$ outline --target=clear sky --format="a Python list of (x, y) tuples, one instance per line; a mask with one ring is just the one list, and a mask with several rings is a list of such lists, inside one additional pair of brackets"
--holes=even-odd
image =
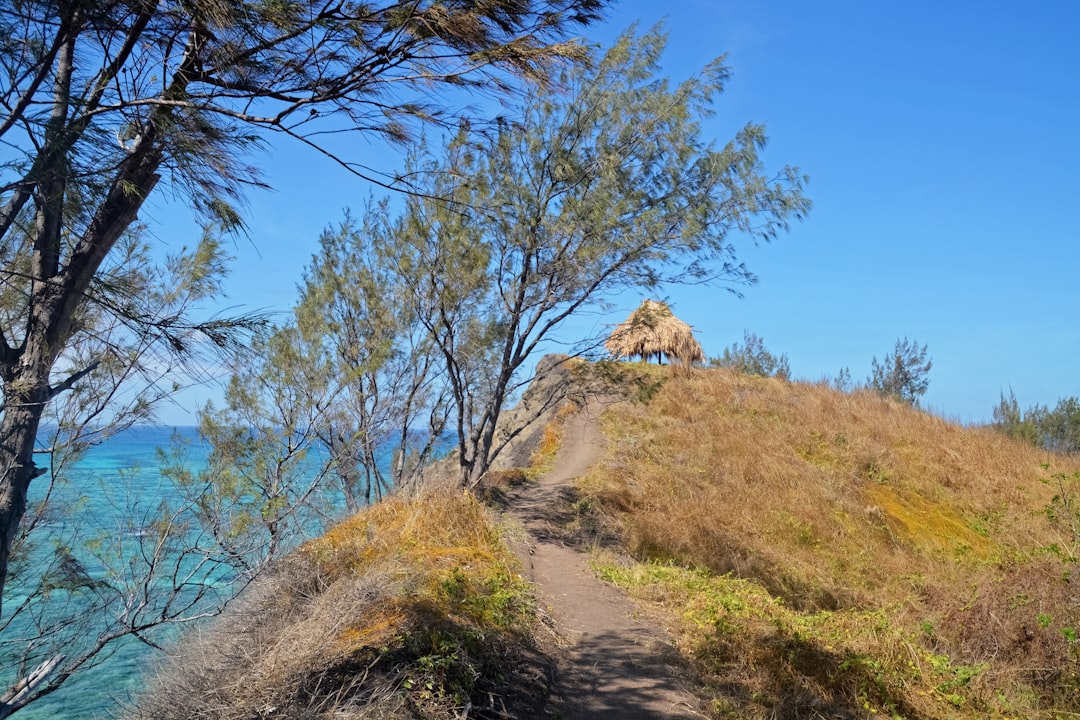
[[(707, 355), (717, 355), (749, 330), (762, 337), (771, 352), (788, 354), (794, 376), (814, 381), (848, 366), (856, 382), (867, 378), (873, 356), (883, 357), (901, 336), (927, 344), (934, 364), (924, 406), (952, 420), (987, 421), (1001, 391), (1013, 389), (1022, 407), (1080, 393), (1077, 274), (1080, 269), (1080, 233), (1075, 215), (1080, 203), (1080, 3), (1073, 0), (905, 3), (693, 0), (622, 0), (610, 10), (606, 24), (589, 29), (588, 37), (605, 44), (636, 20), (643, 29), (665, 20), (670, 39), (662, 70), (677, 82), (725, 52), (734, 77), (705, 127), (720, 145), (747, 121), (765, 122), (770, 140), (764, 156), (767, 168), (794, 164), (811, 177), (807, 190), (815, 205), (808, 218), (770, 245), (739, 244), (740, 256), (761, 279), (740, 299), (720, 289), (671, 287), (663, 291), (677, 315), (694, 327)], [(360, 208), (370, 189), (318, 158), (280, 148), (259, 159), (276, 191), (250, 196), (250, 241), (241, 241), (230, 286), (230, 305), (286, 311), (321, 229), (339, 220), (345, 207)], [(600, 328), (623, 320), (644, 296), (624, 292), (611, 315), (587, 320)], [(398, 160), (377, 143), (353, 148), (377, 167), (392, 169)], [(162, 411), (163, 422), (190, 423), (196, 394)], [(178, 228), (158, 228), (165, 242), (183, 242)], [(173, 213), (158, 205), (161, 220)]]

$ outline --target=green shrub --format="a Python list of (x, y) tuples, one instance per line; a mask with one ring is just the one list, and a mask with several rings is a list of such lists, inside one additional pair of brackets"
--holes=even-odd
[(709, 359), (709, 366), (733, 369), (744, 374), (768, 377), (777, 377), (784, 380), (790, 380), (790, 368), (787, 354), (776, 356), (765, 347), (763, 339), (748, 330), (744, 330), (744, 343), (741, 347), (737, 342), (725, 349), (722, 356)]

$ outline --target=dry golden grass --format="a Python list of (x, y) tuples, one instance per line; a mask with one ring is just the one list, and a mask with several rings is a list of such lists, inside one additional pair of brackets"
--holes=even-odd
[[(843, 394), (822, 386), (740, 375), (728, 370), (685, 370), (609, 363), (583, 369), (579, 381), (612, 395), (617, 384), (640, 401), (616, 403), (602, 418), (610, 453), (579, 487), (579, 522), (598, 538), (617, 534), (639, 562), (631, 565), (600, 555), (596, 564), (602, 575), (649, 603), (667, 620), (701, 676), (717, 718), (1029, 718), (1047, 720), (1080, 716), (1080, 597), (1075, 590), (1080, 549), (1057, 504), (1057, 525), (1047, 514), (1080, 463), (1040, 452), (986, 430), (966, 429), (868, 393)], [(536, 716), (543, 705), (543, 659), (530, 655), (529, 632), (536, 618), (531, 596), (489, 508), (458, 490), (389, 498), (307, 545), (246, 595), (228, 619), (186, 643), (134, 717), (162, 720), (205, 717), (431, 718), (470, 717)], [(566, 409), (543, 429), (530, 467), (492, 473), (489, 489), (512, 488), (555, 460)], [(1065, 485), (1040, 481), (1062, 471)]]
[[(1066, 578), (1077, 568), (1062, 561), (1076, 541), (1050, 523), (1045, 512), (1058, 488), (1039, 481), (1055, 471), (1076, 472), (1080, 463), (1020, 445), (989, 430), (964, 428), (865, 391), (847, 395), (821, 385), (792, 383), (716, 369), (670, 374), (650, 402), (614, 406), (603, 418), (610, 454), (581, 486), (588, 503), (618, 528), (632, 554), (642, 561), (697, 569), (709, 579), (656, 581), (655, 572), (639, 569), (648, 582), (620, 576), (622, 583), (668, 607), (703, 669), (716, 662), (717, 717), (802, 716), (864, 717), (872, 711), (903, 717), (1052, 717), (1080, 712), (1076, 634), (1080, 632), (1080, 602)], [(734, 617), (688, 620), (686, 607), (733, 594), (723, 583), (750, 582), (757, 590)], [(731, 622), (748, 631), (731, 632)]]
[(558, 407), (544, 426), (538, 442), (529, 459), (529, 466), (523, 469), (529, 479), (535, 479), (547, 472), (551, 469), (562, 443), (565, 427), (565, 421), (580, 409), (576, 402), (570, 401), (564, 401)]
[(441, 491), (388, 499), (344, 522), (323, 537), (304, 546), (271, 576), (261, 580), (233, 611), (200, 637), (189, 637), (133, 716), (158, 720), (205, 717), (218, 719), (263, 717), (348, 718), (456, 718), (471, 700), (476, 717), (484, 717), (483, 706), (521, 692), (519, 671), (525, 672), (534, 610), (530, 588), (519, 575), (517, 562), (504, 543), (491, 512), (469, 494)]

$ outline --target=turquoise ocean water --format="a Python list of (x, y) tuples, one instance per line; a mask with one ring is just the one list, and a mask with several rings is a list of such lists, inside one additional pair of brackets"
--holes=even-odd
[[(199, 448), (194, 428), (140, 426), (128, 430), (91, 449), (70, 472), (72, 483), (62, 491), (64, 503), (73, 503), (75, 520), (105, 530), (122, 527), (121, 517), (127, 507), (117, 501), (120, 496), (129, 494), (142, 508), (153, 508), (169, 490), (169, 484), (162, 479), (157, 450), (170, 448), (174, 433), (193, 441), (188, 458), (191, 463), (200, 463), (205, 457), (205, 451)], [(58, 691), (32, 704), (14, 716), (23, 720), (67, 719), (82, 720), (114, 717), (119, 703), (142, 685), (146, 671), (160, 652), (138, 641), (120, 641), (114, 654), (98, 666), (74, 676)], [(11, 587), (5, 595), (5, 609), (11, 597), (19, 595), (20, 587)]]
[[(69, 510), (67, 519), (50, 524), (47, 530), (65, 538), (71, 526), (84, 530), (83, 537), (100, 536), (122, 538), (141, 533), (139, 518), (152, 518), (161, 501), (177, 494), (162, 473), (159, 449), (168, 451), (177, 439), (187, 442), (184, 463), (192, 472), (203, 468), (208, 450), (201, 443), (194, 427), (139, 426), (127, 430), (92, 448), (65, 474), (71, 480), (53, 496), (56, 502)], [(14, 716), (21, 720), (94, 720), (116, 717), (122, 705), (142, 688), (162, 652), (131, 638), (115, 642), (110, 656), (98, 666), (73, 675), (59, 690), (33, 703)], [(4, 599), (5, 613), (32, 590), (33, 586), (21, 587), (9, 580)], [(331, 513), (339, 516), (345, 513), (344, 500), (329, 490), (324, 498)], [(27, 578), (41, 578), (41, 569), (34, 570), (33, 562), (47, 563), (54, 555), (49, 551), (33, 556)], [(155, 642), (167, 644), (177, 633), (172, 627), (152, 635)], [(31, 489), (31, 501), (44, 492), (45, 484), (39, 480)], [(99, 568), (86, 566), (90, 577), (109, 577)], [(84, 637), (98, 637), (93, 628), (95, 617), (84, 613), (91, 626)], [(0, 642), (25, 635), (12, 635), (9, 629), (0, 636)], [(139, 541), (123, 540), (121, 547), (137, 547)], [(317, 452), (309, 456), (315, 467), (321, 462)], [(5, 678), (0, 692), (4, 691), (15, 678)], [(387, 471), (391, 457), (388, 452), (382, 460)]]

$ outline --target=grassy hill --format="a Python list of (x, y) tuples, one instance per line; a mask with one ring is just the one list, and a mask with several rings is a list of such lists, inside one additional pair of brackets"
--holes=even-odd
[(208, 630), (188, 635), (152, 682), (150, 691), (127, 716), (149, 720), (251, 720), (255, 718), (332, 718), (337, 719), (460, 718), (473, 699), (490, 698), (513, 717), (533, 717), (532, 709), (541, 705), (549, 671), (548, 660), (534, 650), (531, 640), (536, 615), (530, 588), (519, 575), (517, 560), (507, 546), (494, 513), (468, 494), (438, 490), (409, 497), (392, 497), (344, 522), (327, 535), (303, 547), (270, 575), (263, 578)]
[[(567, 508), (566, 536), (596, 549), (596, 571), (631, 594), (673, 631), (715, 718), (1064, 718), (1080, 716), (1080, 593), (1079, 461), (1047, 454), (984, 429), (967, 429), (877, 396), (712, 369), (680, 373), (656, 365), (583, 366), (583, 375), (615, 382), (629, 399), (612, 403), (599, 419), (608, 441), (607, 457), (582, 479)], [(306, 546), (208, 633), (187, 642), (137, 716), (158, 718), (231, 717), (540, 717), (552, 667), (538, 643), (539, 614), (508, 545), (518, 531), (469, 493), (434, 491), (381, 503)], [(558, 439), (558, 416), (539, 437), (538, 462), (549, 461)], [(527, 481), (528, 472), (494, 473), (484, 496), (506, 499), (498, 484)]]
[(615, 534), (638, 563), (599, 562), (602, 574), (660, 609), (710, 688), (716, 717), (869, 717), (943, 718), (1074, 717), (1079, 712), (1080, 548), (1076, 513), (1080, 508), (1079, 461), (1044, 453), (985, 429), (964, 428), (868, 392), (841, 393), (827, 387), (711, 370), (669, 375), (650, 368), (660, 386), (647, 403), (618, 403), (601, 419), (610, 444), (608, 458), (581, 484), (580, 525)]

